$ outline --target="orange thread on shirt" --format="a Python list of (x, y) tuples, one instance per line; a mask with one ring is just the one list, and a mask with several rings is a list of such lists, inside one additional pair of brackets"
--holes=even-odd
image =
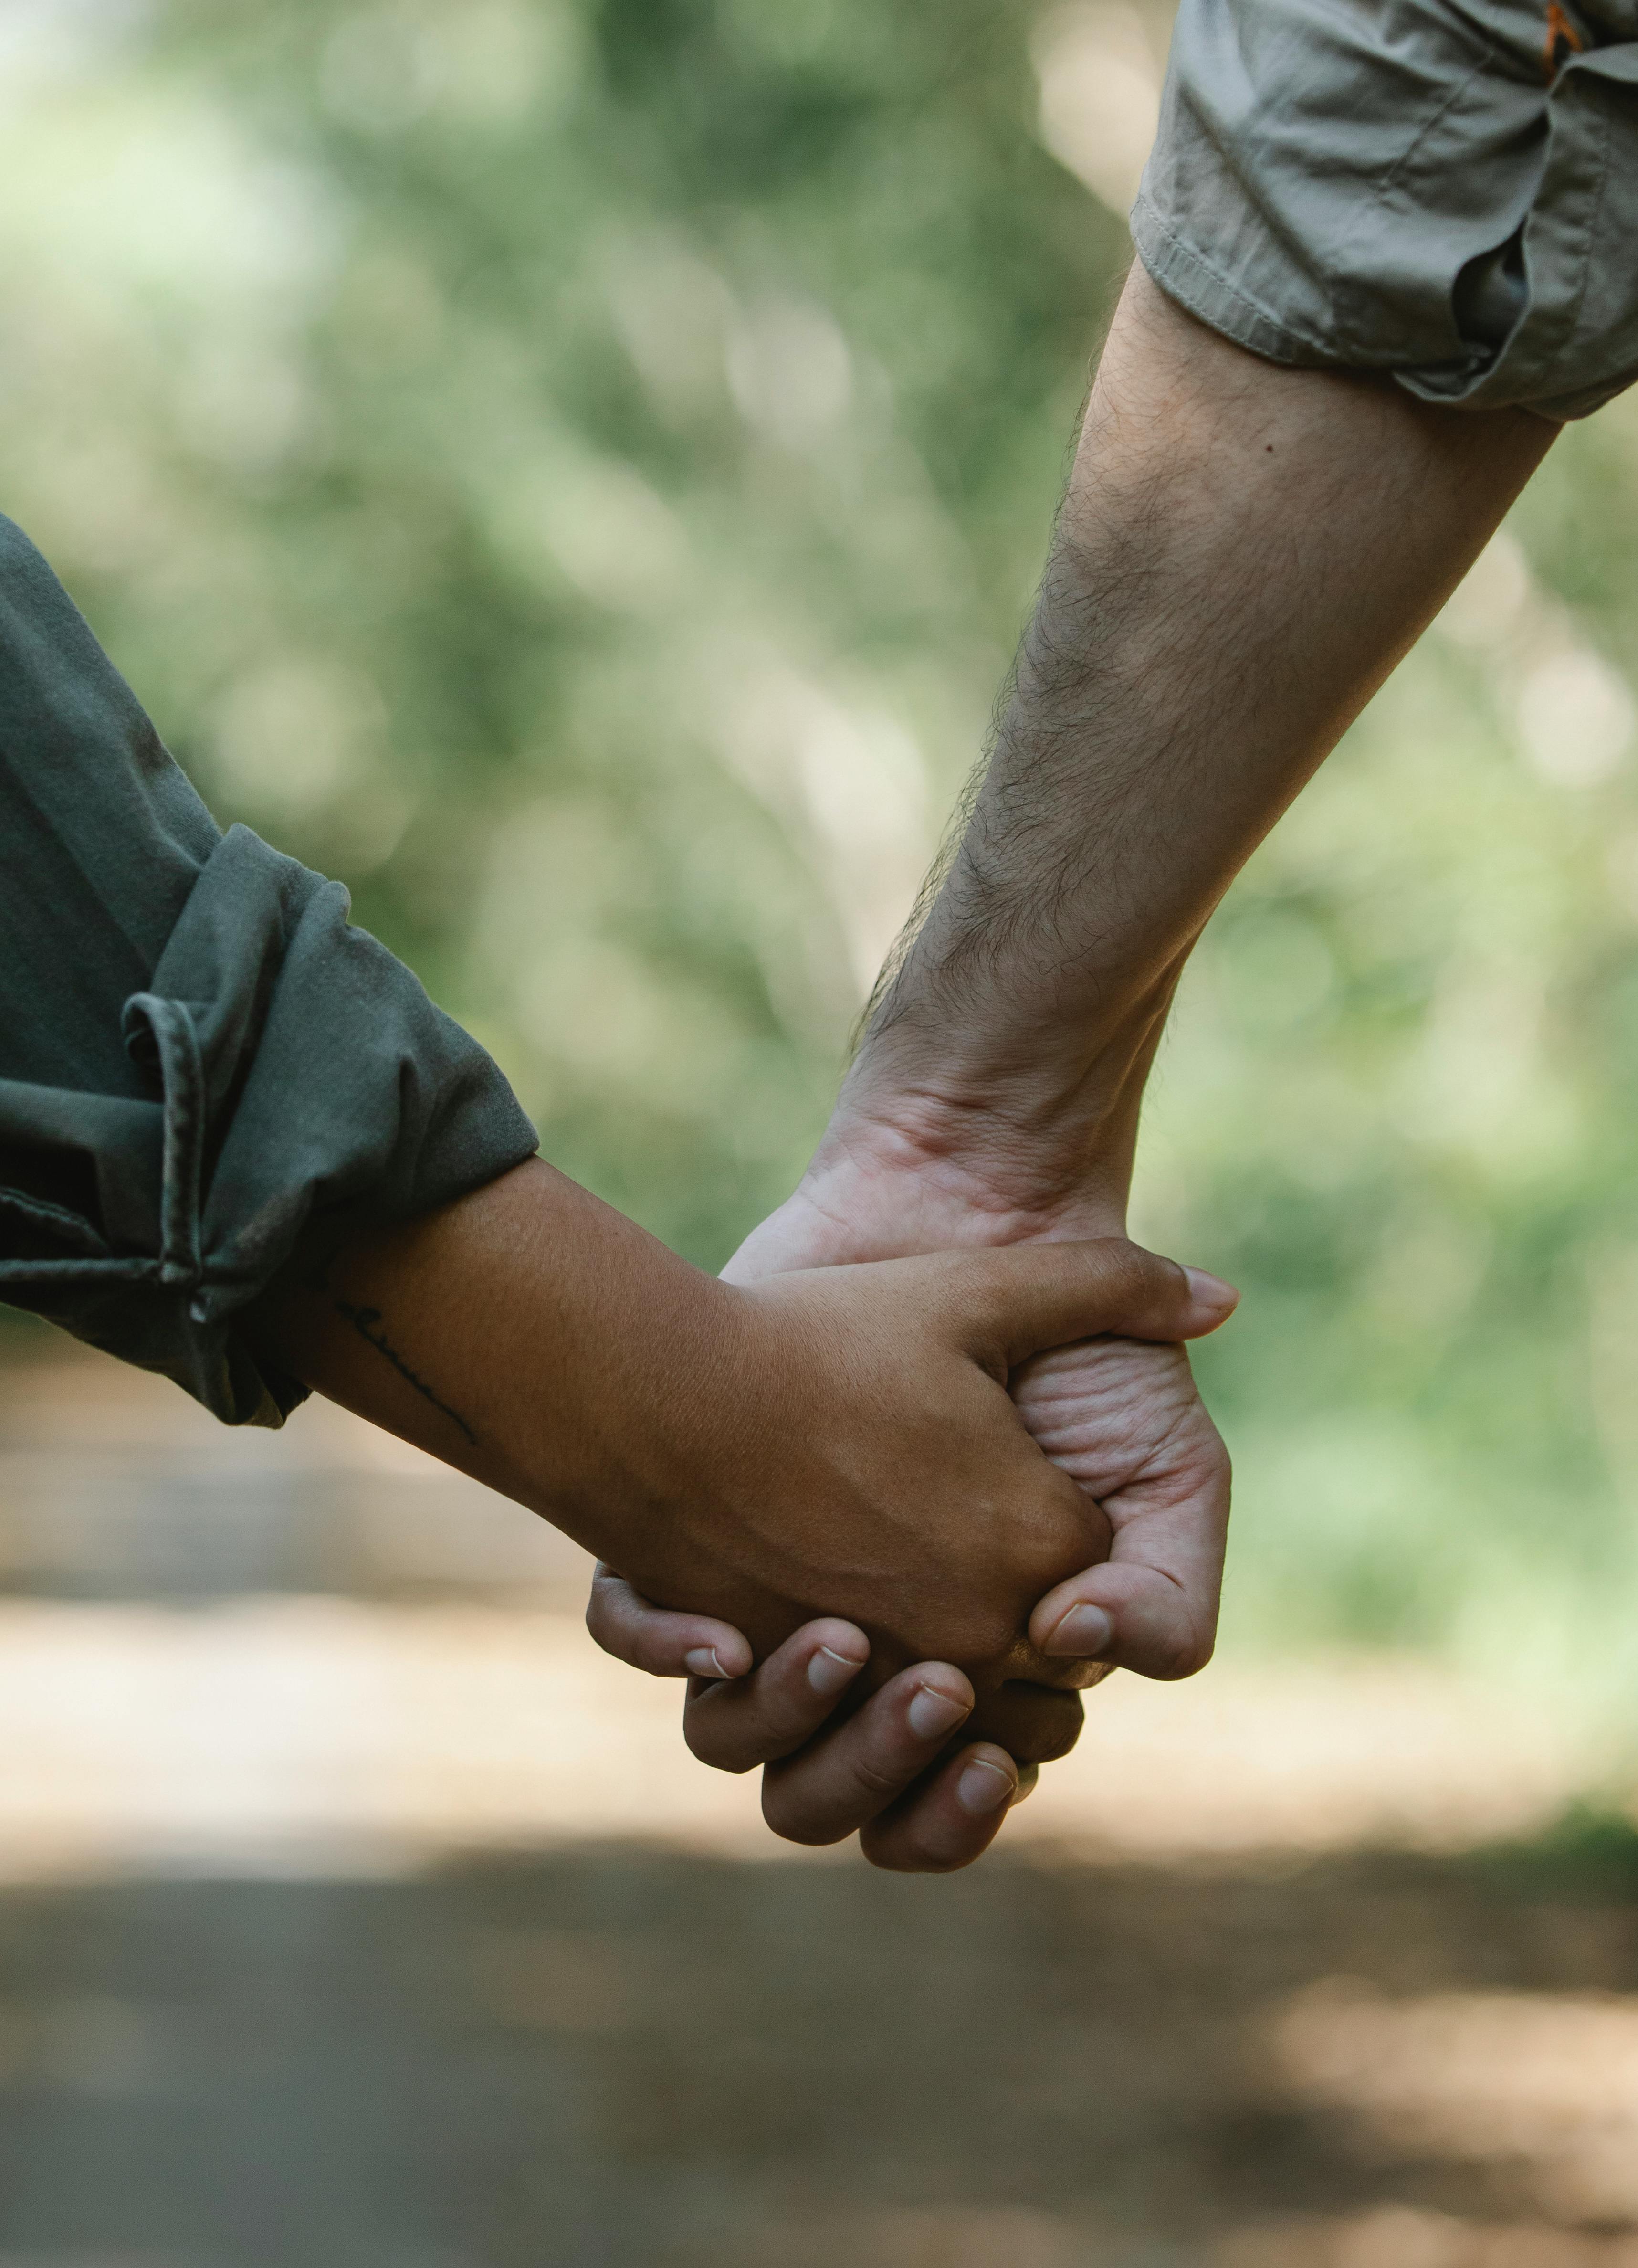
[(1558, 0), (1548, 0), (1546, 10), (1546, 32), (1543, 53), (1543, 76), (1551, 83), (1569, 55), (1584, 52), (1584, 42)]

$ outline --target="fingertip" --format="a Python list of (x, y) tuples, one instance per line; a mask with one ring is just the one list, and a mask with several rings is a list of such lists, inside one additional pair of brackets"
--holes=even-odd
[(804, 1625), (797, 1635), (800, 1639), (825, 1648), (840, 1658), (850, 1661), (858, 1668), (863, 1668), (870, 1657), (870, 1641), (862, 1630), (847, 1621), (833, 1617), (824, 1617)]
[(827, 1701), (836, 1698), (856, 1676), (864, 1665), (863, 1661), (842, 1654), (825, 1645), (820, 1645), (810, 1654), (805, 1673), (810, 1688), (819, 1697)]
[(871, 1865), (894, 1872), (949, 1874), (974, 1863), (992, 1844), (1017, 1796), (1020, 1778), (1008, 1752), (987, 1742), (962, 1748), (935, 1772), (915, 1782), (890, 1808), (863, 1828), (860, 1837), (862, 1852)]
[(923, 1661), (900, 1674), (898, 1682), (912, 1691), (936, 1693), (960, 1709), (963, 1714), (970, 1713), (976, 1704), (976, 1691), (966, 1674), (952, 1663), (939, 1661)]
[(990, 1742), (974, 1746), (966, 1752), (955, 1783), (955, 1796), (963, 1811), (972, 1817), (984, 1819), (1011, 1806), (1017, 1797), (1019, 1783), (1018, 1769), (1009, 1754)]
[(1190, 1336), (1201, 1336), (1216, 1329), (1229, 1318), (1239, 1303), (1240, 1294), (1237, 1287), (1207, 1271), (1186, 1265), (1184, 1270), (1194, 1305), (1207, 1318), (1191, 1332)]
[(694, 1634), (694, 1640), (683, 1657), (685, 1668), (690, 1675), (716, 1682), (731, 1682), (746, 1675), (754, 1664), (752, 1648), (741, 1633), (725, 1625), (714, 1625)]
[(1072, 1599), (1056, 1606), (1044, 1615), (1039, 1608), (1030, 1624), (1031, 1640), (1043, 1655), (1094, 1661), (1106, 1653), (1115, 1637), (1112, 1614), (1091, 1601)]
[(905, 1713), (909, 1730), (920, 1742), (938, 1743), (948, 1738), (973, 1711), (976, 1697), (969, 1680), (951, 1664), (928, 1664), (908, 1674), (913, 1683)]
[(1105, 1675), (1117, 1668), (1158, 1682), (1173, 1682), (1194, 1675), (1209, 1661), (1215, 1645), (1216, 1613), (1204, 1594), (1157, 1568), (1112, 1562), (1089, 1572), (1099, 1581), (1101, 1595), (1095, 1599), (1073, 1590), (1061, 1590), (1039, 1602), (1028, 1627), (1029, 1641), (1046, 1657), (1098, 1664)]

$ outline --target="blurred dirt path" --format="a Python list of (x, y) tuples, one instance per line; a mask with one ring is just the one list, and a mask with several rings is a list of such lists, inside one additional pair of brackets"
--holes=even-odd
[(75, 1360), (0, 1375), (0, 2268), (1638, 2268), (1638, 1839), (1624, 1819), (1575, 1816), (1591, 1765), (1515, 1697), (1475, 1690), (1414, 1663), (1224, 1664), (1177, 1689), (1118, 1680), (1092, 1696), (1083, 1743), (1012, 1818), (999, 1853), (951, 1881), (880, 1877), (849, 1853), (793, 1853), (761, 1829), (753, 1784), (704, 1772), (680, 1748), (676, 1692), (605, 1661), (577, 1624), (584, 1560), (536, 1522), (333, 1411), (308, 1411), (281, 1437), (224, 1434), (153, 1381)]

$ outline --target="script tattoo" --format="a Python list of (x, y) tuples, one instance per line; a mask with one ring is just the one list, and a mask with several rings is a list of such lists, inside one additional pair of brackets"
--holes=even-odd
[(371, 1347), (386, 1359), (422, 1397), (445, 1417), (459, 1429), (471, 1447), (479, 1447), (479, 1436), (463, 1415), (444, 1401), (393, 1345), (383, 1327), (382, 1311), (376, 1307), (358, 1306), (341, 1297), (329, 1285), (327, 1263), (310, 1279), (313, 1288), (329, 1298), (334, 1311), (347, 1322)]
[(334, 1308), (373, 1347), (388, 1360), (398, 1372), (429, 1403), (449, 1418), (474, 1447), (478, 1445), (478, 1435), (463, 1416), (442, 1399), (399, 1353), (380, 1328), (382, 1317), (380, 1309), (357, 1307), (333, 1295)]

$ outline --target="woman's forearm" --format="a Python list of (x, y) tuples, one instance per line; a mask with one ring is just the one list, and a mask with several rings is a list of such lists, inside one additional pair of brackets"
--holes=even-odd
[(280, 1369), (540, 1513), (601, 1556), (618, 1557), (657, 1440), (679, 1422), (674, 1403), (694, 1367), (721, 1359), (729, 1321), (721, 1286), (538, 1158), (452, 1204), (385, 1232), (356, 1235), (318, 1230), (253, 1313), (248, 1329), (259, 1351)]

